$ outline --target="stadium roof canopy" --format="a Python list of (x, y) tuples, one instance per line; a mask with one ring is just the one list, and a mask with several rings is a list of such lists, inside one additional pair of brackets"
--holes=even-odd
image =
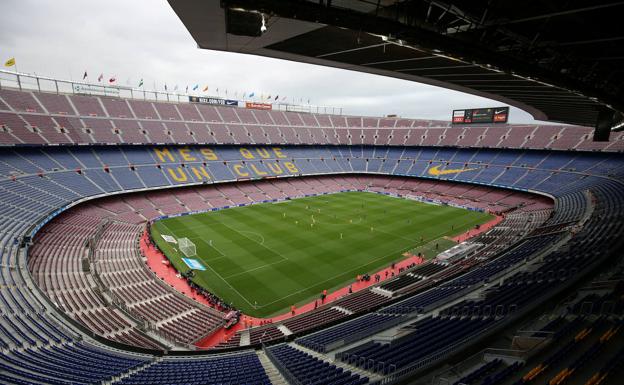
[[(624, 13), (624, 2), (589, 0), (526, 0), (522, 1), (480, 0), (443, 1), (433, 0), (220, 0), (168, 0), (200, 48), (253, 54), (373, 73), (435, 85), (493, 99), (523, 109), (538, 119), (590, 126), (597, 125), (598, 118), (612, 126), (620, 120), (624, 109), (624, 31), (621, 27), (621, 17)], [(261, 33), (263, 21), (267, 28)]]

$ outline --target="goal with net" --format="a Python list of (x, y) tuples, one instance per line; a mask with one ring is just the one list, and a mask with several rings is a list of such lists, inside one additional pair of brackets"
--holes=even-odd
[(180, 238), (176, 241), (178, 241), (178, 246), (180, 251), (187, 257), (192, 257), (196, 256), (196, 246), (192, 241), (187, 238)]

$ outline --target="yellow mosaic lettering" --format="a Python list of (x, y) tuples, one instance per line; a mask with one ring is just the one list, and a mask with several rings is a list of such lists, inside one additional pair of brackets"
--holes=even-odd
[(202, 148), (201, 147), (200, 152), (205, 159), (208, 160), (218, 160), (218, 156), (215, 154), (214, 150), (207, 148)]
[(245, 169), (244, 168), (244, 166), (240, 164), (236, 164), (232, 166), (234, 170), (239, 176), (244, 177), (248, 177), (249, 175), (249, 173), (241, 170)]
[(197, 180), (204, 180), (202, 179), (210, 180), (211, 178), (209, 174), (205, 168), (203, 167), (192, 167), (191, 169)]
[(268, 173), (264, 171), (259, 170), (256, 166), (255, 164), (250, 164), (250, 167), (255, 174), (259, 176), (269, 175), (268, 174)]
[(282, 149), (277, 147), (274, 147), (273, 150), (274, 153), (277, 158), (286, 158), (286, 156), (282, 153)]
[(182, 148), (178, 150), (181, 156), (184, 161), (189, 161), (189, 162), (198, 160), (195, 157), (190, 154), (190, 149), (188, 148)]
[(167, 168), (170, 175), (175, 181), (180, 182), (186, 182), (188, 179), (186, 172), (184, 171), (182, 167), (178, 167), (175, 169), (171, 168)]
[(257, 148), (256, 151), (260, 157), (265, 158), (265, 159), (270, 158), (270, 154), (268, 150), (264, 148)]
[(279, 164), (275, 163), (267, 163), (268, 168), (269, 168), (274, 175), (279, 175), (283, 173), (283, 171)]
[(165, 158), (166, 158), (171, 162), (175, 161), (175, 159), (171, 153), (168, 148), (164, 148), (160, 149), (159, 148), (155, 148), (154, 150), (157, 156), (161, 162), (166, 162)]
[(283, 163), (286, 168), (289, 171), (294, 174), (294, 173), (298, 173), (299, 171), (295, 165), (291, 162), (285, 162)]
[(240, 150), (239, 151), (242, 156), (247, 159), (254, 159), (254, 155), (248, 149), (244, 148), (240, 148)]

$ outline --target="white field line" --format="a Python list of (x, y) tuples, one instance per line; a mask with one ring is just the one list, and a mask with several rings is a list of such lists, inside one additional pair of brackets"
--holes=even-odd
[(253, 304), (235, 288), (225, 279), (216, 271), (209, 265), (208, 264), (208, 268), (215, 274), (224, 282), (225, 282), (227, 286), (228, 286), (235, 292), (252, 307), (254, 308), (257, 307)]
[(215, 246), (214, 245), (207, 242), (202, 238), (200, 237), (198, 237), (203, 243), (216, 251), (222, 256), (220, 257), (216, 257), (219, 259), (223, 258), (227, 258), (227, 257), (226, 253), (225, 253), (220, 250)]
[[(210, 270), (218, 277), (228, 286), (235, 292), (246, 302), (252, 307), (254, 307), (254, 305), (244, 296), (235, 288), (225, 279), (215, 270), (214, 270), (210, 264), (206, 263), (205, 263)], [(167, 225), (163, 223), (163, 225), (172, 235), (176, 234), (170, 230)]]
[(416, 247), (420, 247), (434, 241), (434, 240), (442, 238), (452, 231), (448, 231), (434, 238), (427, 239), (423, 239), (419, 246), (412, 246), (405, 248), (403, 248), (397, 251), (389, 253), (381, 257), (370, 260), (366, 263), (350, 270), (344, 271), (341, 273), (327, 279), (323, 281), (320, 281), (310, 286), (295, 292), (273, 301), (266, 304), (260, 305), (256, 308), (262, 308), (290, 297), (294, 295), (308, 290), (313, 287), (326, 282), (333, 280), (333, 279), (350, 272), (356, 271), (370, 264), (379, 260), (384, 259), (394, 254), (398, 255), (410, 250)]
[[(196, 236), (198, 237), (191, 237), (188, 239), (192, 240), (196, 240), (200, 241), (209, 247), (213, 249), (222, 256), (219, 257), (213, 258), (212, 257), (211, 261), (219, 260), (220, 259), (227, 258), (227, 255), (216, 247), (216, 246), (209, 244), (211, 243), (206, 242), (204, 238), (200, 236)], [(232, 243), (229, 241), (228, 241), (228, 242)]]
[[(226, 256), (227, 255), (214, 246), (208, 243), (200, 236), (195, 236), (197, 237), (186, 237), (190, 240), (199, 240), (203, 242), (206, 245), (212, 248), (216, 251), (222, 256), (212, 259), (213, 261), (219, 259), (228, 257)], [(175, 235), (175, 233), (163, 222), (161, 222), (164, 227), (173, 235)], [(198, 226), (195, 228), (205, 228), (205, 226)], [(187, 229), (191, 229), (194, 227), (187, 227)]]
[(262, 245), (264, 245), (265, 241), (265, 239), (263, 235), (259, 233), (252, 231), (248, 231), (240, 230), (239, 233), (244, 233), (251, 234), (259, 236), (262, 240), (260, 243)]
[[(208, 266), (213, 272), (252, 307), (258, 309), (268, 306), (305, 291), (320, 284), (330, 281), (340, 276), (351, 272), (356, 271), (377, 261), (388, 257), (395, 254), (401, 254), (406, 251), (422, 246), (437, 239), (446, 236), (455, 230), (450, 230), (443, 233), (434, 238), (425, 239), (421, 242), (416, 242), (415, 240), (378, 230), (375, 231), (403, 239), (411, 242), (415, 242), (419, 246), (411, 246), (406, 248), (402, 248), (397, 251), (392, 252), (380, 257), (370, 260), (366, 263), (355, 268), (348, 270), (342, 272), (325, 280), (316, 283), (310, 286), (289, 294), (273, 301), (262, 305), (254, 305), (250, 303), (248, 299), (244, 296), (228, 282), (226, 278), (229, 278), (267, 267), (279, 263), (283, 262), (288, 259), (280, 253), (244, 235), (239, 231), (220, 221), (217, 221), (231, 230), (274, 253), (283, 258), (283, 260), (256, 267), (255, 268), (231, 275), (225, 278), (218, 273), (210, 266)], [(350, 225), (352, 224), (340, 224), (324, 223), (326, 224), (342, 226)], [(205, 226), (196, 226), (188, 227), (189, 229), (196, 228), (205, 228)], [(480, 222), (480, 218), (466, 223), (475, 223)], [(353, 225), (360, 226), (365, 226), (358, 223)], [(163, 225), (170, 231), (166, 225)], [(329, 214), (321, 214), (326, 216)]]
[(225, 276), (224, 279), (227, 279), (246, 274), (250, 272), (258, 270), (274, 265), (285, 262), (288, 260), (281, 260), (267, 264), (264, 264), (260, 266), (248, 270), (240, 271), (242, 272), (232, 274), (228, 276)]
[(296, 292), (291, 293), (283, 297), (258, 307), (259, 308), (265, 307), (282, 300), (288, 298), (292, 296), (308, 290), (313, 287), (318, 285), (332, 280), (342, 275), (361, 269), (365, 266), (370, 265), (370, 264), (379, 260), (384, 259), (392, 255), (398, 254), (402, 252), (410, 249), (409, 247), (407, 248), (402, 248), (397, 251), (392, 252), (380, 257), (370, 260), (366, 263), (355, 268), (348, 270), (342, 272), (323, 281), (319, 281), (311, 286), (307, 287)]
[[(241, 232), (234, 228), (228, 225), (223, 222), (219, 221), (219, 223), (245, 238), (246, 238), (255, 243), (275, 254), (279, 256), (284, 260), (288, 260), (288, 258), (284, 256), (280, 253), (267, 246), (262, 243), (260, 243), (253, 239), (241, 233)], [(264, 236), (263, 239), (264, 241)]]

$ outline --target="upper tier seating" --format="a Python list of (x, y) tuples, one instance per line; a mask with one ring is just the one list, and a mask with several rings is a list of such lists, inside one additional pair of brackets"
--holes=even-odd
[[(292, 112), (247, 110), (242, 108), (186, 103), (172, 103), (94, 96), (58, 94), (2, 89), (0, 93), (0, 143), (10, 144), (105, 143), (119, 143), (128, 142), (148, 144), (165, 143), (282, 144), (411, 145), (542, 149), (624, 151), (624, 133), (613, 133), (610, 142), (592, 142), (593, 128), (533, 125), (450, 126), (449, 121), (426, 121), (420, 120), (322, 115)], [(46, 123), (33, 125), (32, 121), (43, 118)]]

